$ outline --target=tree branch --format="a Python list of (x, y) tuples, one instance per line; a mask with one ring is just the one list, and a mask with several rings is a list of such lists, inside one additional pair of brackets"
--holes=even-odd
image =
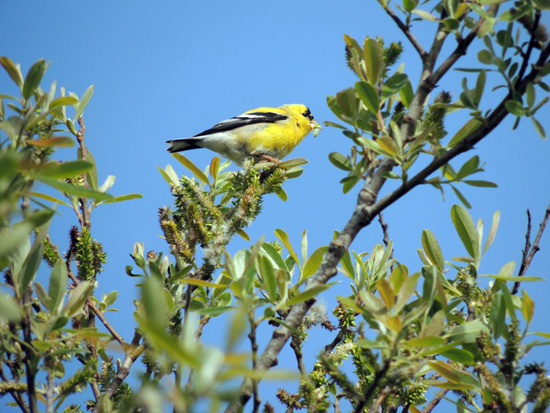
[[(388, 247), (390, 240), (388, 232), (388, 224), (384, 221), (382, 213), (381, 212), (378, 216), (378, 220), (380, 224), (383, 234), (383, 241), (385, 246)], [(389, 257), (390, 260), (393, 259), (393, 249)]]
[[(528, 226), (526, 236), (526, 243), (520, 268), (518, 275), (520, 277), (524, 275), (529, 267), (533, 259), (535, 254), (540, 250), (539, 244), (543, 233), (550, 217), (550, 206), (548, 206), (545, 213), (544, 217), (539, 227), (539, 229), (532, 246), (530, 244), (531, 218), (529, 210), (527, 211), (528, 217)], [(511, 294), (516, 294), (519, 290), (520, 285), (520, 281), (515, 281)]]
[(446, 394), (449, 390), (450, 389), (442, 389), (429, 403), (423, 410), (423, 413), (431, 413), (434, 408), (436, 407)]
[(307, 375), (307, 371), (305, 365), (303, 361), (303, 356), (301, 340), (299, 339), (297, 335), (293, 334), (290, 346), (293, 349), (297, 363), (298, 368), (302, 377), (304, 377)]
[(532, 31), (530, 41), (521, 67), (517, 77), (518, 81), (521, 81), (524, 74), (527, 68), (530, 58), (531, 54), (536, 42), (536, 34), (539, 24), (541, 13), (539, 9), (535, 14), (535, 19), (532, 27)]
[[(87, 154), (87, 149), (84, 142), (85, 136), (85, 132), (86, 128), (82, 116), (78, 119), (78, 123), (80, 128), (77, 134), (77, 140), (80, 146), (80, 148), (82, 159), (86, 160)], [(88, 228), (91, 224), (90, 219), (90, 211), (88, 208), (88, 200), (85, 198), (79, 198), (79, 201), (82, 214), (78, 217), (81, 218), (81, 227), (87, 226)], [(89, 185), (87, 181), (86, 175), (83, 176), (84, 181)]]
[[(127, 346), (125, 358), (113, 380), (104, 395), (105, 397), (110, 398), (114, 395), (124, 380), (125, 380), (129, 373), (132, 365), (141, 355), (145, 350), (145, 345), (139, 345), (142, 337), (140, 333), (136, 332), (134, 336), (130, 347)], [(94, 412), (98, 413), (101, 403), (97, 403)]]
[(403, 22), (395, 13), (389, 6), (388, 4), (384, 4), (383, 7), (386, 12), (394, 21), (416, 50), (418, 53), (422, 61), (423, 61), (427, 58), (428, 54), (424, 49), (410, 30), (410, 26), (405, 25)]
[[(443, 77), (462, 56), (466, 55), (468, 49), (471, 44), (476, 37), (478, 32), (485, 20), (484, 18), (480, 18), (476, 23), (467, 36), (460, 41), (453, 52), (447, 58), (434, 72), (430, 79), (430, 83), (436, 85), (439, 80)], [(493, 6), (487, 10), (489, 12), (493, 9), (494, 11), (494, 6)]]

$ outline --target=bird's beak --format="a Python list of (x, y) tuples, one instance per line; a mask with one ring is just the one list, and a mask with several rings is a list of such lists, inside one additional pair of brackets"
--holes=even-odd
[(320, 124), (316, 121), (313, 118), (310, 122), (310, 128), (313, 132), (314, 133), (314, 137), (316, 137), (322, 128)]

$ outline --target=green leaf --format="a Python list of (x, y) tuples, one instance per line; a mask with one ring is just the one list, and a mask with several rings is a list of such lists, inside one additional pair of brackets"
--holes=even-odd
[(453, 18), (447, 18), (443, 20), (443, 24), (444, 24), (446, 28), (452, 31), (456, 30), (459, 28), (460, 24), (458, 20)]
[(279, 187), (274, 189), (274, 192), (277, 196), (280, 199), (284, 202), (286, 202), (288, 200), (288, 196), (284, 188)]
[(484, 64), (488, 65), (491, 64), (493, 55), (492, 55), (490, 51), (486, 50), (481, 50), (478, 54), (477, 56), (479, 61)]
[(460, 169), (456, 175), (456, 179), (461, 179), (478, 171), (480, 160), (479, 162), (479, 157), (476, 155), (466, 162)]
[(141, 199), (143, 198), (143, 195), (134, 193), (136, 194), (129, 194), (121, 196), (115, 197), (111, 200), (107, 201), (103, 201), (106, 203), (112, 203), (128, 201), (128, 200)]
[(52, 270), (49, 283), (48, 293), (49, 301), (47, 306), (52, 314), (57, 314), (61, 308), (62, 303), (67, 290), (68, 271), (65, 263), (62, 259), (58, 259)]
[[(353, 121), (357, 115), (359, 103), (355, 92), (352, 88), (348, 88), (336, 94), (336, 99), (341, 110), (341, 114), (348, 118), (347, 119), (348, 122)], [(346, 119), (340, 117), (344, 120)]]
[(489, 322), (491, 326), (494, 338), (497, 339), (501, 336), (505, 326), (506, 312), (506, 304), (502, 293), (497, 293), (492, 299), (489, 317)]
[(82, 155), (82, 148), (78, 148), (78, 159), (85, 160), (89, 162), (93, 165), (93, 168), (89, 170), (86, 176), (88, 184), (92, 190), (98, 190), (98, 180), (96, 163), (92, 153), (88, 148), (86, 151), (86, 155), (84, 158)]
[(48, 195), (40, 193), (34, 192), (30, 192), (29, 195), (33, 197), (42, 199), (56, 203), (58, 203), (71, 207), (71, 205), (64, 201)]
[(19, 65), (15, 65), (9, 58), (5, 56), (0, 56), (0, 63), (3, 67), (6, 72), (15, 83), (21, 89), (23, 85), (23, 79), (22, 74), (20, 70)]
[(383, 72), (384, 68), (384, 63), (383, 50), (378, 41), (374, 39), (370, 38), (366, 38), (364, 42), (363, 49), (363, 57), (365, 64), (368, 78), (371, 84), (376, 84), (380, 78)]
[(1, 259), (15, 252), (22, 247), (25, 243), (28, 243), (30, 233), (35, 227), (28, 222), (25, 222), (11, 228), (11, 230), (6, 228), (0, 230), (1, 239), (0, 246), (0, 259)]
[(356, 185), (360, 179), (360, 176), (356, 175), (352, 175), (347, 177), (342, 180), (343, 186), (343, 192), (344, 194), (349, 192)]
[(441, 274), (445, 273), (444, 272), (444, 260), (443, 255), (441, 249), (437, 240), (431, 231), (426, 229), (422, 233), (422, 244), (425, 251), (427, 255), (430, 260), (438, 269)]
[(53, 138), (34, 140), (30, 139), (26, 141), (26, 143), (36, 147), (66, 147), (64, 148), (72, 147), (76, 144), (73, 139), (69, 137), (51, 137)]
[(400, 98), (402, 102), (405, 106), (407, 108), (409, 108), (410, 104), (412, 101), (414, 97), (414, 93), (410, 79), (405, 86), (399, 92)]
[(479, 247), (480, 243), (478, 237), (477, 231), (471, 218), (467, 211), (459, 205), (454, 205), (451, 209), (451, 217), (456, 230), (463, 244), (470, 255), (477, 263), (479, 259)]
[(438, 21), (438, 19), (436, 17), (429, 13), (425, 11), (417, 9), (416, 9), (412, 11), (412, 13), (417, 15), (426, 20), (433, 21)]
[(542, 139), (546, 139), (546, 134), (544, 129), (541, 123), (533, 116), (530, 116), (531, 120), (537, 132)]
[(33, 95), (35, 91), (39, 86), (43, 76), (47, 67), (46, 61), (43, 58), (32, 65), (27, 74), (23, 85), (22, 94), (24, 99), (27, 100)]
[(345, 171), (350, 171), (351, 169), (351, 163), (348, 157), (345, 156), (340, 153), (336, 152), (331, 152), (328, 157), (330, 162), (336, 167)]
[(468, 351), (461, 349), (454, 348), (441, 353), (442, 356), (459, 363), (473, 365), (475, 362), (473, 355)]
[(111, 306), (115, 302), (118, 297), (118, 291), (116, 290), (114, 291), (113, 291), (106, 296), (104, 300), (105, 306), (107, 307)]
[(19, 292), (24, 295), (26, 291), (31, 284), (36, 276), (37, 272), (42, 260), (42, 256), (44, 248), (44, 245), (41, 240), (38, 242), (35, 241), (22, 267), (20, 275), (17, 278), (19, 282)]
[(104, 193), (90, 189), (82, 187), (75, 186), (70, 184), (35, 173), (31, 173), (30, 175), (32, 179), (38, 180), (46, 184), (63, 192), (79, 197), (98, 200), (99, 201), (108, 201), (113, 199), (112, 195)]
[(409, 82), (408, 75), (401, 73), (396, 73), (388, 79), (384, 84), (382, 88), (382, 100), (384, 100), (398, 92), (406, 86)]
[(180, 163), (187, 167), (195, 176), (205, 184), (209, 184), (209, 182), (208, 178), (194, 163), (184, 156), (179, 153), (172, 153), (172, 156), (177, 159)]
[(161, 281), (154, 277), (148, 277), (143, 284), (142, 289), (142, 298), (145, 316), (148, 322), (160, 327), (164, 329), (168, 323), (168, 315), (165, 295), (163, 286), (162, 286)]
[(448, 333), (448, 337), (453, 340), (463, 340), (466, 342), (475, 342), (479, 336), (482, 331), (490, 334), (488, 327), (484, 324), (482, 320), (473, 320), (471, 321), (467, 321), (464, 323), (455, 327)]
[(22, 313), (22, 309), (16, 301), (10, 296), (4, 292), (0, 292), (0, 310), (1, 318), (8, 321), (15, 322), (20, 321)]
[(166, 171), (162, 169), (161, 167), (157, 165), (158, 170), (169, 185), (178, 186), (179, 186), (179, 182), (177, 178), (177, 174), (175, 177), (175, 172), (173, 173), (174, 174), (166, 172), (168, 171), (173, 171), (173, 168), (169, 165), (166, 166)]
[(59, 164), (52, 167), (45, 168), (40, 171), (42, 175), (51, 178), (68, 178), (82, 175), (83, 174), (93, 168), (93, 164), (87, 161), (81, 160), (71, 161)]
[(446, 341), (444, 338), (436, 336), (425, 336), (423, 337), (419, 337), (411, 339), (406, 341), (406, 344), (415, 347), (430, 347), (438, 345), (442, 345), (446, 343)]
[(278, 268), (288, 272), (288, 268), (284, 260), (277, 250), (271, 244), (265, 243), (262, 246), (262, 250), (270, 257), (277, 266)]
[(74, 119), (77, 120), (82, 116), (84, 111), (88, 104), (93, 94), (94, 90), (94, 85), (92, 85), (88, 87), (88, 88), (84, 93), (82, 97), (79, 102), (75, 105), (75, 114)]
[(406, 11), (410, 13), (417, 6), (418, 2), (417, 0), (403, 0), (403, 6)]
[(362, 81), (356, 82), (356, 90), (357, 94), (367, 109), (371, 112), (375, 114), (379, 112), (380, 106), (380, 99), (377, 90), (370, 83)]
[(477, 37), (481, 39), (482, 38), (488, 35), (493, 29), (497, 21), (496, 19), (492, 18), (487, 18), (482, 24), (480, 28), (477, 33)]
[(546, 11), (550, 10), (550, 1), (548, 0), (534, 0), (533, 2), (536, 8), (542, 10)]
[(397, 299), (394, 310), (396, 314), (406, 305), (408, 301), (415, 291), (418, 280), (420, 273), (415, 273), (407, 278), (402, 284), (398, 294)]
[(169, 355), (171, 359), (183, 365), (188, 365), (194, 368), (198, 368), (200, 365), (201, 358), (196, 354), (188, 350), (182, 345), (181, 341), (174, 338), (174, 336), (167, 334), (163, 325), (156, 324), (154, 321), (148, 319), (146, 320), (140, 320), (140, 326), (143, 330), (149, 342), (159, 351), (165, 351)]
[(505, 106), (508, 112), (512, 114), (513, 115), (520, 117), (524, 115), (525, 115), (525, 111), (522, 105), (522, 103), (514, 100), (509, 100), (505, 102)]
[(326, 285), (318, 285), (307, 289), (297, 294), (286, 302), (286, 306), (291, 306), (296, 304), (300, 302), (306, 301), (316, 296), (330, 287), (331, 286), (324, 284)]
[(264, 286), (267, 292), (271, 302), (275, 302), (277, 299), (277, 281), (275, 271), (269, 258), (263, 254), (258, 257), (260, 266), (260, 272), (264, 281)]
[(477, 187), (496, 188), (499, 186), (495, 183), (491, 182), (482, 180), (464, 180), (463, 182), (471, 186)]
[(63, 314), (69, 317), (73, 316), (82, 310), (83, 306), (86, 301), (92, 294), (94, 290), (94, 284), (89, 281), (83, 281), (77, 285), (74, 289), (70, 290), (68, 299), (63, 311)]
[(481, 122), (476, 118), (472, 118), (458, 131), (450, 141), (448, 145), (449, 148), (452, 148), (469, 136), (477, 129), (481, 126)]
[(457, 196), (462, 203), (468, 208), (471, 208), (471, 205), (465, 197), (455, 186), (451, 185), (451, 187), (453, 191)]
[(280, 229), (275, 229), (274, 234), (280, 239), (283, 244), (287, 249), (294, 260), (298, 265), (299, 262), (298, 257), (293, 248), (290, 242), (287, 234), (284, 230)]
[(500, 213), (499, 211), (495, 211), (493, 215), (491, 227), (483, 250), (483, 254), (486, 254), (485, 253), (492, 244), (496, 235), (497, 230), (499, 225), (500, 217)]
[(479, 386), (479, 381), (470, 373), (457, 368), (441, 360), (437, 360), (435, 361), (428, 361), (429, 365), (442, 376), (454, 383), (472, 385)]
[(209, 172), (215, 181), (217, 177), (220, 169), (220, 162), (221, 162), (220, 158), (215, 156), (215, 157), (212, 158), (209, 168)]
[(59, 107), (63, 106), (72, 105), (76, 103), (78, 103), (78, 99), (76, 97), (72, 96), (63, 96), (53, 100), (50, 104), (48, 109), (51, 111), (56, 108)]
[(533, 83), (528, 83), (527, 86), (526, 90), (527, 104), (529, 108), (532, 108), (533, 107), (535, 102), (536, 96), (535, 87), (534, 89)]
[(302, 279), (309, 277), (316, 273), (322, 262), (323, 258), (325, 254), (328, 250), (328, 246), (323, 246), (314, 251), (308, 259), (303, 268), (302, 275)]
[(545, 279), (540, 277), (528, 276), (512, 276), (504, 275), (482, 274), (478, 274), (478, 277), (486, 277), (493, 278), (504, 281), (521, 282), (535, 282), (544, 281)]

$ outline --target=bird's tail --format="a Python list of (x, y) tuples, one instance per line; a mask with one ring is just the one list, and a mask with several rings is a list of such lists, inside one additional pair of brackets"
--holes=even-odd
[(165, 142), (170, 145), (167, 149), (170, 153), (190, 150), (200, 148), (202, 147), (197, 144), (200, 139), (194, 138), (180, 138), (182, 139), (169, 140)]

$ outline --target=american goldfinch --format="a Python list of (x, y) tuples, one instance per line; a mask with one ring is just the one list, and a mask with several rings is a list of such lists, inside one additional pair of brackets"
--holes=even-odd
[(315, 121), (310, 111), (304, 104), (289, 104), (275, 108), (263, 107), (245, 112), (241, 115), (222, 121), (211, 128), (192, 137), (166, 141), (170, 145), (168, 152), (177, 152), (200, 148), (207, 148), (231, 160), (240, 165), (248, 158), (277, 162), (291, 152), (305, 137), (311, 130), (320, 128), (319, 124)]

